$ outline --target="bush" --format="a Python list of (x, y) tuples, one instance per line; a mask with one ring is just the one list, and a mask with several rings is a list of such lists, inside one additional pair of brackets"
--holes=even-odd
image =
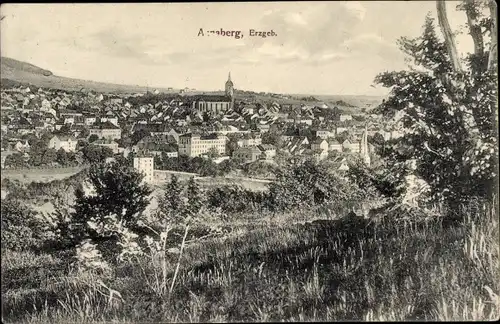
[(264, 208), (267, 197), (266, 193), (255, 192), (245, 189), (241, 186), (235, 185), (227, 185), (214, 188), (207, 192), (207, 197), (208, 209), (215, 210), (219, 208), (225, 212), (233, 213), (244, 212), (253, 212)]
[(32, 249), (38, 245), (42, 239), (40, 236), (42, 233), (42, 222), (36, 219), (36, 213), (28, 208), (17, 200), (11, 199), (3, 199), (1, 206), (1, 244), (2, 250), (5, 249), (20, 251)]
[(321, 205), (325, 203), (330, 203), (342, 204), (354, 202), (361, 202), (365, 197), (365, 193), (360, 188), (337, 175), (331, 173), (324, 167), (318, 163), (312, 160), (307, 160), (296, 165), (290, 165), (277, 172), (276, 180), (270, 184), (269, 208), (274, 211), (290, 210), (307, 206)]

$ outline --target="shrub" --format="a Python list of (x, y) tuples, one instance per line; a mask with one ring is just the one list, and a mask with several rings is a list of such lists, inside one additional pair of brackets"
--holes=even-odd
[(36, 213), (28, 208), (17, 200), (11, 199), (3, 199), (1, 205), (1, 247), (4, 248), (18, 251), (27, 250), (35, 247), (41, 241), (40, 232), (42, 229), (42, 225), (40, 221), (36, 219)]
[(324, 167), (312, 160), (305, 160), (304, 162), (294, 165), (290, 165), (277, 172), (275, 181), (270, 184), (268, 205), (270, 209), (275, 211), (284, 210), (289, 210), (306, 206), (320, 205), (324, 203), (334, 203), (341, 204), (364, 200), (364, 192), (351, 183), (337, 175), (331, 173)]

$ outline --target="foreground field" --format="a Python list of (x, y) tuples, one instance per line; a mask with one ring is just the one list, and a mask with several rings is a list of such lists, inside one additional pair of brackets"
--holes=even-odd
[(3, 320), (7, 322), (48, 323), (103, 321), (180, 322), (233, 321), (418, 320), (494, 320), (500, 315), (499, 282), (498, 217), (494, 209), (475, 206), (458, 212), (467, 216), (461, 223), (448, 223), (438, 219), (407, 222), (386, 221), (378, 223), (349, 218), (300, 224), (285, 221), (290, 217), (296, 220), (322, 216), (305, 211), (291, 215), (277, 215), (266, 220), (248, 217), (246, 222), (230, 220), (225, 226), (231, 231), (226, 236), (196, 241), (187, 246), (180, 263), (180, 270), (171, 294), (164, 288), (170, 287), (178, 256), (172, 253), (166, 272), (168, 280), (162, 281), (162, 268), (154, 257), (143, 256), (132, 262), (115, 264), (112, 275), (106, 277), (77, 273), (70, 266), (70, 255), (64, 251), (50, 254), (16, 253), (8, 251), (2, 254), (3, 281), (2, 288)]

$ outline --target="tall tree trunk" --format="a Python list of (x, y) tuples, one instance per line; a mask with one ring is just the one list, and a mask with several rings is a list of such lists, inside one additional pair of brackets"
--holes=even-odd
[(473, 40), (474, 46), (474, 58), (477, 64), (473, 64), (473, 74), (484, 72), (486, 70), (485, 61), (483, 61), (484, 49), (484, 44), (482, 31), (478, 21), (479, 15), (477, 8), (476, 0), (465, 0), (465, 10), (470, 34)]
[(443, 34), (450, 59), (452, 63), (453, 69), (456, 72), (461, 72), (462, 70), (454, 40), (454, 36), (453, 34), (447, 18), (445, 0), (437, 0), (436, 3), (439, 24), (441, 28)]
[(489, 5), (490, 13), (492, 22), (491, 27), (491, 37), (489, 53), (488, 68), (488, 72), (494, 72), (497, 67), (497, 6), (496, 1), (490, 0)]

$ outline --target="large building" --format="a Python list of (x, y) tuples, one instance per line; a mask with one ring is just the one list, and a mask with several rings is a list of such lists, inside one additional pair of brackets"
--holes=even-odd
[(228, 79), (225, 84), (225, 95), (204, 95), (196, 96), (192, 102), (192, 109), (196, 110), (200, 112), (208, 112), (217, 114), (225, 112), (234, 108), (234, 86), (229, 72)]
[(70, 136), (60, 135), (54, 135), (50, 140), (48, 144), (48, 147), (57, 151), (62, 148), (64, 151), (69, 152), (75, 152), (76, 150), (77, 143), (77, 139)]
[(195, 97), (192, 104), (192, 108), (200, 112), (209, 112), (218, 114), (228, 111), (231, 107), (232, 102), (230, 98), (226, 96), (212, 95), (202, 95)]
[(154, 157), (152, 156), (140, 156), (138, 157), (134, 157), (134, 168), (144, 175), (143, 181), (150, 184), (154, 182)]
[(121, 138), (121, 131), (120, 127), (117, 126), (108, 121), (105, 122), (97, 123), (91, 126), (89, 130), (89, 135), (94, 135), (94, 134), (98, 136), (98, 138), (103, 138), (111, 140), (116, 140)]
[(192, 157), (196, 157), (208, 153), (211, 149), (215, 149), (219, 155), (224, 155), (226, 151), (226, 136), (217, 136), (216, 134), (204, 135), (189, 133), (179, 136), (179, 147), (178, 149), (179, 155), (186, 155)]

